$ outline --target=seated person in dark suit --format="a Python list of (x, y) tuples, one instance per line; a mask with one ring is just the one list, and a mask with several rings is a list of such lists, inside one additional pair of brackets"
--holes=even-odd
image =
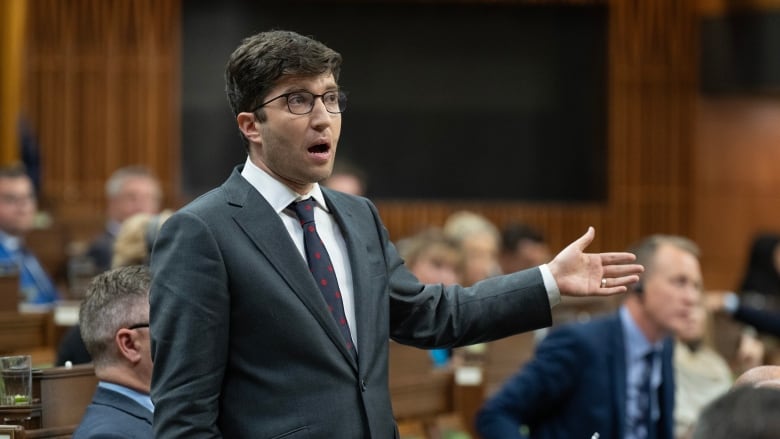
[(37, 209), (37, 203), (32, 181), (22, 166), (0, 167), (0, 266), (4, 272), (15, 272), (19, 273), (20, 290), (22, 294), (22, 301), (32, 304), (42, 305), (54, 303), (60, 296), (52, 281), (35, 256), (24, 246), (24, 236), (33, 228)]
[(700, 300), (702, 287), (702, 276), (698, 259), (698, 248), (693, 242), (678, 236), (655, 235), (646, 239), (634, 249), (638, 261), (646, 269), (618, 312), (589, 322), (566, 325), (553, 329), (537, 348), (534, 358), (506, 383), (501, 390), (484, 404), (477, 417), (477, 428), (483, 439), (538, 438), (590, 438), (597, 432), (600, 439), (673, 439), (674, 379), (672, 362), (673, 342), (672, 335), (685, 325)]
[(148, 268), (140, 265), (115, 269), (96, 276), (90, 285), (80, 309), (79, 317), (82, 336), (93, 359), (94, 367), (99, 383), (93, 399), (73, 436), (74, 439), (82, 439), (103, 437), (120, 438), (153, 438), (152, 421), (154, 407), (149, 396), (152, 367), (149, 327), (149, 289), (151, 278)]
[(159, 182), (153, 174), (146, 168), (142, 166), (128, 166), (119, 169), (113, 173), (107, 182), (105, 188), (108, 206), (108, 220), (104, 232), (91, 243), (86, 254), (95, 266), (96, 274), (112, 267), (113, 247), (118, 232), (123, 221), (135, 214), (139, 213), (156, 214), (160, 208), (162, 193)]
[[(136, 265), (148, 265), (148, 260), (154, 240), (163, 222), (173, 213), (169, 209), (156, 215), (141, 213), (135, 214), (124, 221), (117, 236), (113, 252), (113, 268)], [(81, 337), (79, 326), (75, 325), (68, 330), (63, 337), (58, 347), (55, 365), (62, 366), (68, 362), (75, 364), (91, 363), (91, 358), (85, 347)]]

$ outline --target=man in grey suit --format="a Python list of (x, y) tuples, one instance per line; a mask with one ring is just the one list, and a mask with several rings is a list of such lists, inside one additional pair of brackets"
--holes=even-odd
[(141, 266), (132, 266), (112, 270), (96, 276), (88, 288), (85, 299), (81, 304), (79, 317), (80, 329), (86, 347), (92, 357), (99, 384), (90, 404), (79, 426), (73, 435), (73, 439), (105, 438), (148, 439), (153, 438), (152, 425), (152, 413), (154, 409), (149, 393), (152, 372), (151, 343), (149, 332), (149, 290), (151, 278), (148, 268)]
[(318, 183), (331, 174), (347, 99), (337, 85), (342, 56), (323, 44), (292, 32), (274, 30), (246, 38), (230, 57), (226, 71), (227, 94), (249, 156), (222, 185), (182, 208), (162, 226), (152, 256), (151, 321), (154, 367), (151, 395), (155, 403), (154, 431), (157, 438), (297, 438), (384, 439), (397, 437), (388, 388), (388, 339), (424, 348), (443, 348), (487, 341), (552, 324), (550, 308), (564, 295), (606, 295), (624, 292), (642, 270), (630, 253), (589, 254), (582, 252), (595, 236), (592, 228), (546, 265), (480, 282), (470, 288), (421, 284), (405, 267), (370, 200), (322, 188)]

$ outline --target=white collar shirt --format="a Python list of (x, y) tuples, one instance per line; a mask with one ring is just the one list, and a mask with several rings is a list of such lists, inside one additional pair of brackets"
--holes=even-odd
[(319, 185), (315, 183), (311, 191), (307, 194), (299, 194), (271, 176), (247, 158), (246, 162), (241, 174), (265, 199), (279, 216), (302, 257), (306, 261), (303, 232), (298, 218), (294, 211), (289, 207), (292, 202), (302, 200), (311, 197), (316, 201), (315, 218), (317, 230), (327, 250), (331, 260), (341, 292), (345, 313), (353, 341), (354, 347), (358, 346), (357, 339), (358, 329), (356, 325), (354, 291), (351, 267), (345, 241), (337, 222), (329, 210)]

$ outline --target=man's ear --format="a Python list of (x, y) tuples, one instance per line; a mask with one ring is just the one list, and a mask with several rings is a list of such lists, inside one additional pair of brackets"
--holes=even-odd
[(259, 122), (254, 114), (249, 112), (241, 112), (236, 117), (239, 129), (250, 142), (259, 144), (262, 142), (259, 125)]
[(140, 350), (140, 346), (137, 342), (137, 331), (125, 328), (121, 328), (115, 335), (115, 343), (122, 356), (132, 363), (136, 363), (140, 361), (142, 357)]

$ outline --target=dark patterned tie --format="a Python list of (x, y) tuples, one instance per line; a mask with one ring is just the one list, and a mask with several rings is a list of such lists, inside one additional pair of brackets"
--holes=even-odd
[(643, 356), (643, 368), (637, 400), (638, 408), (639, 409), (638, 416), (635, 420), (632, 427), (636, 438), (643, 439), (654, 439), (655, 435), (654, 426), (652, 420), (653, 395), (652, 388), (652, 368), (655, 356), (655, 351), (651, 350)]
[(314, 219), (314, 208), (317, 202), (310, 198), (298, 202), (294, 202), (290, 205), (296, 213), (302, 225), (304, 238), (305, 252), (310, 270), (324, 297), (330, 311), (342, 333), (348, 350), (354, 357), (356, 355), (344, 309), (340, 290), (329, 255), (317, 231)]

